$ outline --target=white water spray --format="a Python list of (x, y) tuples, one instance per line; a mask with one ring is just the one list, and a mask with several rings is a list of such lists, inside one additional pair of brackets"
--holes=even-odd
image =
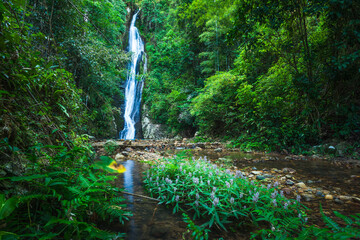
[(128, 67), (128, 74), (126, 82), (125, 93), (125, 103), (124, 122), (125, 120), (124, 128), (120, 134), (120, 139), (126, 139), (128, 140), (135, 139), (136, 135), (136, 130), (135, 126), (138, 121), (140, 121), (140, 108), (142, 91), (144, 79), (136, 79), (139, 75), (139, 65), (144, 57), (143, 75), (145, 74), (147, 69), (147, 62), (146, 55), (144, 51), (144, 44), (142, 40), (138, 30), (135, 25), (136, 20), (139, 10), (133, 17), (131, 23), (129, 33), (129, 44), (128, 48), (131, 55), (131, 61)]

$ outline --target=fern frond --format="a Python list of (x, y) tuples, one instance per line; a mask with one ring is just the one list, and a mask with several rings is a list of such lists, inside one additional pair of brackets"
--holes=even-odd
[(330, 229), (331, 230), (335, 232), (341, 231), (341, 229), (337, 223), (329, 217), (324, 214), (323, 211), (321, 203), (320, 205), (320, 212), (322, 216), (325, 223)]

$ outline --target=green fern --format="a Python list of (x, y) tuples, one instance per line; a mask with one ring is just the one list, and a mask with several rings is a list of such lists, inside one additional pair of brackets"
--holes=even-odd
[[(28, 189), (27, 193), (17, 197), (9, 198), (6, 205), (4, 196), (0, 194), (0, 205), (8, 210), (2, 214), (0, 208), (0, 218), (6, 224), (0, 223), (0, 233), (8, 234), (15, 231), (21, 238), (30, 239), (51, 239), (55, 238), (70, 239), (113, 239), (119, 237), (123, 237), (123, 234), (113, 233), (101, 230), (96, 227), (97, 216), (100, 215), (103, 220), (110, 221), (117, 219), (121, 222), (127, 220), (130, 214), (126, 209), (123, 198), (116, 196), (121, 190), (111, 186), (110, 182), (114, 180), (115, 176), (108, 176), (104, 173), (88, 165), (83, 158), (81, 164), (77, 160), (86, 156), (83, 150), (78, 148), (68, 151), (65, 148), (61, 148), (59, 153), (56, 157), (49, 159), (50, 164), (42, 164), (40, 160), (38, 163), (36, 157), (32, 156), (32, 160), (33, 164), (27, 170), (25, 175), (8, 178), (12, 181), (22, 185)], [(11, 204), (11, 208), (5, 206), (14, 201), (9, 199), (17, 199), (17, 204)], [(91, 214), (96, 211), (98, 215)]]

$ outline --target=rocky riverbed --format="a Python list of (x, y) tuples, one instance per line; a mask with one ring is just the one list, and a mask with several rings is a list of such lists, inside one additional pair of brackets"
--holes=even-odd
[[(178, 152), (185, 150), (197, 157), (207, 156), (210, 160), (231, 170), (239, 170), (251, 180), (258, 181), (266, 185), (270, 183), (278, 182), (285, 195), (291, 198), (296, 198), (297, 194), (301, 196), (301, 200), (310, 210), (310, 221), (315, 224), (321, 225), (319, 208), (321, 203), (325, 214), (333, 217), (333, 210), (338, 211), (344, 214), (360, 213), (360, 161), (349, 159), (329, 159), (325, 157), (271, 154), (259, 153), (245, 153), (235, 149), (227, 149), (221, 142), (207, 143), (193, 143), (186, 139), (181, 141), (171, 140), (164, 140), (160, 141), (150, 140), (120, 141), (109, 140), (93, 142), (93, 146), (99, 155), (111, 155), (119, 164), (129, 160), (136, 161), (138, 167), (134, 173), (138, 179), (138, 193), (145, 194), (141, 187), (141, 172), (147, 167), (142, 163), (172, 156)], [(156, 239), (160, 234), (162, 239), (176, 239), (180, 236), (180, 232), (186, 230), (179, 218), (173, 219), (174, 224), (169, 225), (168, 231), (161, 228), (162, 233), (156, 232), (154, 226), (154, 217), (150, 222), (142, 223), (142, 228), (150, 232), (144, 236)], [(237, 236), (228, 238), (240, 239), (245, 237)], [(170, 234), (171, 229), (177, 229), (176, 233)], [(163, 238), (168, 235), (172, 238)], [(155, 207), (150, 207), (153, 212)]]

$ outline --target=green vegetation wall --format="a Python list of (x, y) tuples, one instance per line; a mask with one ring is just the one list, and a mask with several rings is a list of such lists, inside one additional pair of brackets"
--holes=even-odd
[(122, 1), (64, 0), (21, 0), (17, 1), (1, 1), (0, 6), (0, 19), (1, 23), (0, 40), (1, 55), (0, 60), (1, 133), (2, 143), (24, 147), (37, 143), (52, 144), (57, 144), (65, 140), (71, 139), (71, 131), (75, 134), (86, 133), (98, 137), (115, 137), (118, 132), (114, 123), (114, 116), (120, 116), (119, 102), (115, 102), (113, 98), (122, 99), (121, 86), (123, 80), (127, 57), (123, 50), (122, 38), (125, 31), (126, 4)]
[(351, 0), (339, 1), (335, 0), (307, 1), (300, 0), (284, 1), (245, 0), (221, 1), (190, 0), (186, 1), (171, 0), (167, 1), (143, 0), (141, 4), (142, 8), (142, 30), (146, 35), (150, 67), (150, 71), (144, 91), (145, 102), (149, 107), (150, 115), (159, 122), (168, 124), (173, 134), (199, 131), (201, 135), (235, 140), (236, 145), (245, 148), (263, 148), (275, 150), (287, 149), (298, 151), (327, 139), (340, 139), (358, 142), (360, 125), (359, 77), (360, 73), (360, 21), (359, 17), (360, 3)]

